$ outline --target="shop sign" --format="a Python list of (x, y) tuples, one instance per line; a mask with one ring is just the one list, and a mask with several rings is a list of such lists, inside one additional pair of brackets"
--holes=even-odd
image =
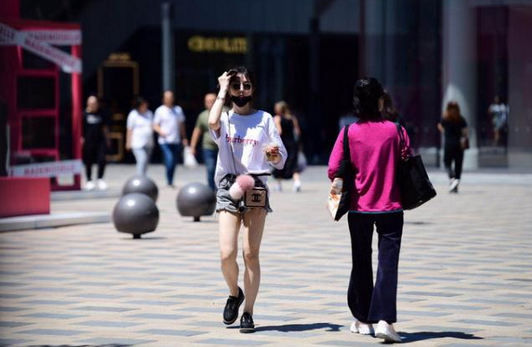
[(66, 161), (61, 161), (40, 163), (32, 164), (11, 166), (9, 169), (9, 175), (13, 177), (56, 177), (70, 175), (80, 174), (82, 167), (81, 160), (68, 160)]
[(13, 45), (20, 46), (44, 59), (52, 62), (61, 67), (62, 70), (67, 73), (82, 73), (81, 60), (52, 46), (49, 42), (56, 44), (74, 44), (79, 45), (81, 41), (81, 35), (80, 31), (71, 30), (62, 32), (60, 31), (54, 33), (50, 30), (45, 30), (19, 31), (7, 25), (0, 23), (0, 45)]
[(243, 37), (213, 37), (195, 36), (191, 36), (188, 41), (188, 47), (190, 51), (198, 53), (215, 53), (238, 54), (246, 54), (248, 50), (247, 38)]

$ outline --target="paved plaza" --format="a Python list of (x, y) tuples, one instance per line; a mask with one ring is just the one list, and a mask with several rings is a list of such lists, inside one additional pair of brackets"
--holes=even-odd
[[(211, 346), (370, 346), (381, 343), (380, 339), (349, 333), (351, 316), (345, 301), (351, 264), (349, 235), (346, 220), (332, 222), (325, 208), (325, 199), (328, 189), (325, 167), (312, 167), (303, 174), (303, 190), (300, 194), (291, 193), (291, 182), (286, 182), (284, 192), (272, 192), (272, 213), (268, 218), (261, 251), (262, 281), (254, 316), (258, 331), (254, 334), (240, 334), (236, 324), (228, 327), (222, 323), (222, 312), (228, 293), (220, 271), (216, 217), (205, 217), (198, 224), (177, 214), (175, 202), (178, 191), (165, 187), (163, 166), (151, 165), (148, 173), (159, 185), (160, 222), (156, 231), (138, 240), (116, 232), (111, 223), (0, 233), (0, 346), (140, 346), (144, 347)], [(417, 210), (406, 212), (399, 281), (397, 329), (408, 346), (531, 346), (532, 339), (532, 174), (482, 171), (465, 172), (458, 196), (446, 193), (446, 177), (442, 171), (432, 170), (430, 174), (440, 195)], [(118, 198), (109, 198), (53, 201), (53, 213), (80, 211), (111, 211)], [(112, 191), (118, 191), (126, 178), (134, 174), (134, 166), (115, 165), (109, 167), (107, 177)], [(178, 188), (189, 182), (205, 180), (204, 167), (190, 170), (179, 167), (177, 174)]]

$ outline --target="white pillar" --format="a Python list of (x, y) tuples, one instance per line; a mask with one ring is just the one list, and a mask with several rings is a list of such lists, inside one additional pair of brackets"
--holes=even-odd
[(477, 99), (476, 87), (477, 83), (476, 72), (477, 68), (476, 49), (476, 17), (475, 8), (469, 5), (469, 0), (443, 0), (443, 39), (442, 62), (443, 66), (442, 83), (443, 99), (442, 112), (448, 101), (453, 100), (458, 102), (469, 127), (470, 141), (471, 148), (465, 152), (464, 165), (465, 169), (478, 168), (478, 151), (476, 129), (477, 107), (476, 103)]

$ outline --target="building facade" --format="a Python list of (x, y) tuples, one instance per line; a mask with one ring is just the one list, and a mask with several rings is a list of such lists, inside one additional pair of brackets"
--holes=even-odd
[[(127, 114), (130, 95), (140, 94), (149, 100), (152, 109), (159, 106), (163, 89), (173, 89), (186, 114), (189, 131), (202, 107), (202, 98), (206, 92), (215, 90), (218, 75), (231, 66), (244, 65), (254, 70), (257, 76), (257, 107), (271, 112), (276, 101), (287, 100), (301, 120), (304, 133), (304, 149), (312, 163), (326, 163), (330, 149), (337, 135), (339, 118), (350, 111), (353, 84), (361, 76), (376, 76), (391, 94), (416, 147), (429, 165), (438, 165), (440, 161), (441, 136), (435, 127), (448, 100), (457, 100), (470, 127), (471, 147), (466, 153), (465, 167), (532, 167), (532, 103), (526, 96), (532, 93), (532, 48), (527, 43), (527, 33), (532, 32), (532, 0), (269, 0), (194, 1), (144, 0), (57, 1), (55, 13), (50, 10), (52, 1), (46, 3), (30, 0), (20, 0), (21, 16), (27, 19), (48, 19), (81, 22), (83, 37), (83, 89), (85, 94), (100, 93), (116, 116), (117, 130)], [(487, 110), (496, 94), (511, 108), (503, 140), (495, 145), (493, 123)], [(136, 66), (131, 73), (111, 68), (121, 65)]]

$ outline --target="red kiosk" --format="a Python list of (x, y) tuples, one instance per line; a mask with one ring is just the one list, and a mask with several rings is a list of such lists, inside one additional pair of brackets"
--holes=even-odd
[[(9, 18), (0, 18), (0, 98), (6, 103), (9, 146), (10, 177), (0, 179), (0, 195), (3, 201), (0, 205), (0, 217), (50, 212), (49, 196), (49, 190), (79, 190), (81, 185), (81, 120), (82, 116), (81, 71), (81, 30), (78, 24), (22, 20), (18, 19), (18, 0), (9, 0), (0, 7)], [(68, 175), (74, 178), (66, 184), (60, 184), (59, 178)], [(43, 194), (47, 187), (48, 194)], [(10, 200), (3, 200), (8, 196)]]

